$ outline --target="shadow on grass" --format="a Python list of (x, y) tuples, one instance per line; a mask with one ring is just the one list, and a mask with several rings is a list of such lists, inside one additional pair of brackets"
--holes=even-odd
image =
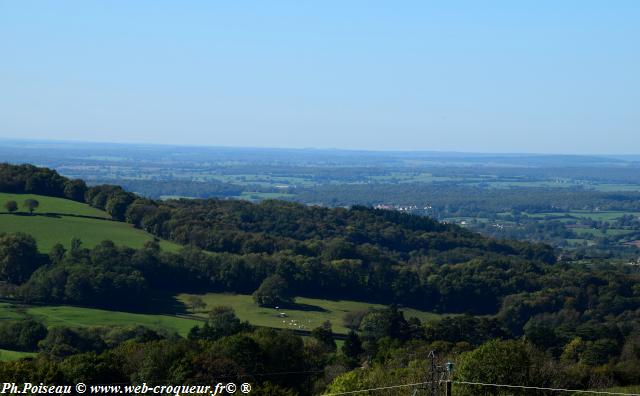
[(44, 212), (35, 213), (21, 212), (0, 212), (0, 215), (9, 215), (25, 217), (33, 217), (38, 216), (42, 217), (55, 218), (70, 217), (91, 219), (98, 220), (113, 221), (117, 221), (106, 217), (93, 216), (68, 213)]
[(309, 304), (297, 303), (292, 303), (294, 304), (289, 304), (280, 308), (285, 309), (287, 309), (304, 311), (311, 312), (329, 312), (328, 310), (322, 307), (314, 305)]
[(167, 293), (155, 293), (150, 299), (150, 303), (140, 308), (146, 313), (151, 314), (168, 314), (172, 315), (179, 314), (187, 314), (191, 313), (187, 310), (187, 306), (179, 300), (175, 294)]

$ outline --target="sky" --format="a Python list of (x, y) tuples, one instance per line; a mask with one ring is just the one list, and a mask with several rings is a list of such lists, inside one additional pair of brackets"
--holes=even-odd
[(638, 154), (640, 149), (640, 1), (538, 0), (524, 1), (378, 1), (374, 0), (270, 1), (144, 1), (58, 1), (0, 0), (0, 137), (17, 138), (223, 146), (416, 150), (598, 154)]

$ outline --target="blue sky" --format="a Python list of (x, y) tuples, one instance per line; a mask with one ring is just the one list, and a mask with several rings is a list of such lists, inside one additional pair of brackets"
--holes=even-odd
[(265, 147), (304, 147), (391, 150), (443, 150), (489, 152), (590, 153), (640, 153), (640, 1), (328, 1), (10, 1), (0, 0), (0, 137)]

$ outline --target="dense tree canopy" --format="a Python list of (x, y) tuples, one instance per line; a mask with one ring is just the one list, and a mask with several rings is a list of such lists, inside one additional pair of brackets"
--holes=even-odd
[(31, 236), (21, 233), (13, 234), (0, 234), (0, 280), (15, 284), (20, 284), (26, 281), (37, 268), (44, 263), (44, 258), (38, 253), (36, 241)]

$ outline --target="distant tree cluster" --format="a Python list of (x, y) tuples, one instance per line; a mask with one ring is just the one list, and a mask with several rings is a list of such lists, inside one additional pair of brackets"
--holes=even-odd
[(205, 182), (177, 179), (179, 180), (106, 180), (107, 182), (116, 183), (129, 191), (134, 191), (144, 197), (159, 199), (163, 197), (172, 196), (192, 197), (201, 198), (224, 197), (232, 197), (241, 195), (244, 190), (242, 186), (211, 180)]
[(23, 193), (38, 194), (71, 199), (77, 201), (84, 202), (84, 195), (87, 189), (86, 184), (80, 180), (73, 180), (60, 176), (56, 171), (46, 168), (36, 167), (32, 165), (12, 165), (4, 163), (0, 165), (0, 191), (11, 193)]
[(562, 212), (573, 210), (596, 210), (640, 211), (640, 192), (606, 192), (581, 188), (553, 188), (531, 187), (493, 188), (450, 182), (435, 182), (430, 184), (414, 182), (416, 183), (386, 183), (330, 184), (296, 189), (294, 200), (300, 202), (317, 202), (328, 206), (375, 205), (380, 204), (415, 205), (420, 209), (430, 207), (424, 213), (431, 216), (440, 218), (451, 217), (474, 217), (493, 218), (498, 213), (522, 212), (535, 213)]
[[(30, 198), (24, 200), (23, 206), (29, 213), (33, 213), (39, 206), (40, 204), (38, 200)], [(4, 203), (4, 207), (7, 212), (11, 213), (16, 212), (19, 208), (17, 202), (13, 200), (9, 200)]]

